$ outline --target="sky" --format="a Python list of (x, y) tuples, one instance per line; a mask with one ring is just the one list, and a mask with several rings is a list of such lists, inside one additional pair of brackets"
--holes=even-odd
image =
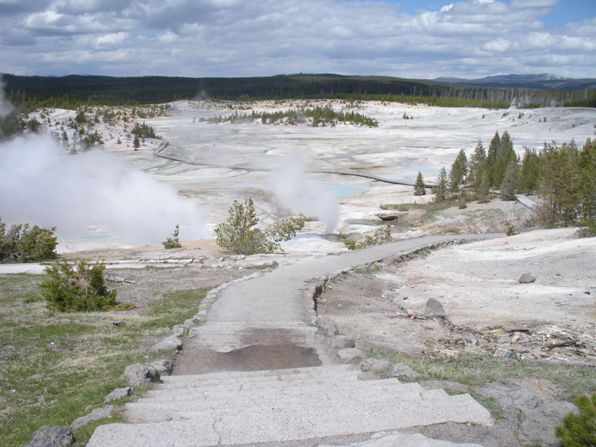
[(0, 73), (36, 75), (96, 74), (117, 76), (162, 75), (199, 77), (210, 76), (256, 76), (295, 73), (329, 73), (428, 78), (451, 76), (470, 78), (499, 74), (547, 73), (574, 78), (596, 77), (596, 0), (253, 0), (0, 0)]

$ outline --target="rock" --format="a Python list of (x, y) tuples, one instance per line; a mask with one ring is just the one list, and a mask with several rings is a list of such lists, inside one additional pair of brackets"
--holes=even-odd
[(176, 335), (171, 335), (165, 338), (153, 346), (150, 350), (155, 352), (166, 350), (173, 351), (178, 351), (182, 349), (182, 340)]
[(514, 408), (518, 409), (525, 413), (530, 410), (532, 410), (543, 404), (543, 401), (533, 392), (524, 388), (509, 380), (500, 380), (502, 381), (492, 382), (478, 390), (478, 394), (485, 397), (492, 397), (500, 406)]
[(430, 317), (446, 317), (446, 314), (442, 304), (438, 300), (431, 298), (426, 302), (425, 312), (425, 316)]
[(338, 335), (333, 338), (332, 343), (332, 347), (335, 349), (340, 349), (351, 348), (355, 347), (355, 343), (354, 339), (351, 338), (343, 335)]
[(383, 359), (367, 358), (360, 363), (360, 369), (364, 372), (370, 372), (381, 377), (389, 377), (392, 373), (392, 364), (389, 360)]
[(150, 365), (148, 366), (155, 368), (156, 370), (160, 375), (161, 376), (166, 375), (170, 375), (172, 372), (173, 368), (173, 364), (170, 360), (166, 359), (161, 359), (150, 363)]
[(173, 326), (172, 330), (172, 334), (178, 337), (182, 337), (186, 330), (185, 326), (182, 324), (180, 324), (178, 325)]
[(392, 364), (391, 375), (395, 377), (402, 377), (415, 378), (419, 376), (419, 374), (407, 365), (403, 363), (396, 363)]
[(525, 284), (529, 283), (533, 283), (537, 280), (536, 279), (532, 274), (528, 273), (523, 273), (518, 280), (519, 283)]
[(561, 401), (556, 401), (544, 404), (524, 412), (524, 416), (520, 428), (520, 438), (527, 443), (558, 446), (559, 443), (555, 435), (555, 428), (559, 425), (566, 414), (578, 410), (572, 403)]
[(87, 415), (80, 417), (76, 419), (71, 423), (71, 427), (73, 431), (78, 429), (94, 421), (106, 418), (111, 416), (113, 409), (112, 404), (107, 406), (95, 409)]
[(518, 357), (517, 353), (501, 348), (496, 348), (493, 353), (493, 357), (502, 358), (514, 358)]
[(69, 447), (73, 445), (74, 440), (72, 430), (70, 427), (60, 426), (43, 426), (34, 432), (34, 433), (28, 447)]
[(8, 361), (16, 359), (18, 357), (18, 353), (15, 347), (10, 345), (5, 345), (7, 346), (3, 346), (0, 350), (0, 361)]
[(134, 364), (126, 367), (124, 374), (124, 378), (127, 383), (132, 387), (136, 387), (149, 382), (160, 382), (160, 376), (154, 367), (150, 367), (145, 365), (139, 364)]
[(355, 348), (346, 348), (338, 351), (337, 354), (338, 358), (343, 362), (349, 363), (350, 362), (354, 362), (363, 358), (364, 356), (363, 352), (359, 349)]
[(133, 394), (132, 388), (128, 387), (124, 387), (122, 388), (116, 388), (105, 397), (104, 402), (108, 402), (129, 397)]
[(338, 334), (339, 334), (338, 328), (337, 327), (334, 321), (326, 317), (325, 317), (317, 319), (317, 324), (322, 332), (328, 336), (334, 336)]

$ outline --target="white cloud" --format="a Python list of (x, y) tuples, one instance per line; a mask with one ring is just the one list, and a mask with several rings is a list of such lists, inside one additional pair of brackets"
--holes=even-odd
[[(445, 75), (481, 75), (507, 71), (550, 70), (560, 73), (572, 71), (574, 61), (581, 60), (581, 76), (594, 75), (596, 67), (588, 64), (595, 49), (596, 18), (588, 17), (585, 21), (559, 29), (547, 29), (541, 21), (555, 0), (465, 0), (453, 1), (434, 11), (428, 10), (414, 14), (403, 13), (397, 5), (383, 0), (355, 2), (342, 0), (262, 0), (256, 3), (233, 0), (60, 0), (40, 2), (38, 10), (31, 10), (32, 3), (23, 0), (23, 8), (15, 20), (0, 11), (1, 42), (0, 57), (6, 65), (5, 71), (26, 67), (33, 73), (94, 72), (112, 74), (164, 74), (193, 76), (242, 75), (258, 75), (297, 72), (333, 72), (428, 77), (430, 73)], [(17, 51), (18, 43), (29, 46), (31, 52)], [(85, 55), (80, 59), (67, 60), (77, 54)]]

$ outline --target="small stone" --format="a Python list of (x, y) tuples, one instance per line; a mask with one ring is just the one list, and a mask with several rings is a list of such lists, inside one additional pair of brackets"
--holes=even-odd
[(107, 406), (95, 409), (87, 415), (80, 417), (74, 420), (71, 425), (72, 430), (76, 430), (94, 421), (106, 418), (111, 416), (113, 409), (112, 405)]
[(180, 337), (185, 333), (186, 329), (184, 325), (183, 324), (179, 324), (172, 327), (172, 334), (178, 337)]
[(563, 401), (555, 401), (546, 403), (535, 408), (525, 411), (523, 421), (520, 427), (520, 431), (521, 439), (528, 443), (543, 445), (559, 445), (558, 441), (555, 435), (555, 429), (561, 422), (565, 415), (571, 412), (577, 411), (577, 409), (573, 404)]
[(425, 313), (425, 317), (446, 317), (446, 314), (442, 304), (438, 300), (431, 298), (426, 302)]
[(7, 345), (0, 348), (0, 361), (8, 361), (16, 359), (19, 356), (15, 347), (10, 345)]
[(116, 400), (123, 399), (129, 397), (133, 394), (132, 388), (128, 387), (124, 387), (122, 388), (116, 388), (105, 397), (104, 402), (110, 402)]
[(360, 369), (364, 372), (371, 372), (381, 377), (387, 377), (392, 374), (392, 364), (389, 360), (383, 359), (367, 358), (360, 363)]
[(178, 336), (174, 335), (170, 335), (154, 345), (151, 349), (151, 351), (156, 352), (164, 350), (171, 350), (178, 351), (182, 349), (182, 340)]
[(532, 274), (528, 273), (523, 273), (518, 280), (518, 282), (522, 284), (533, 283), (537, 280), (536, 279)]
[(363, 352), (359, 349), (355, 348), (346, 348), (338, 351), (337, 354), (338, 358), (343, 362), (348, 363), (354, 362), (363, 358), (364, 356)]
[(160, 382), (160, 376), (154, 367), (150, 367), (145, 365), (139, 364), (134, 364), (126, 367), (124, 374), (124, 378), (127, 383), (132, 387), (136, 387), (149, 382)]
[(400, 377), (415, 378), (419, 376), (419, 374), (407, 365), (403, 363), (396, 363), (392, 365), (391, 375), (395, 377)]
[(34, 433), (28, 447), (69, 447), (73, 445), (74, 440), (72, 430), (70, 427), (60, 426), (43, 426), (34, 432)]
[(335, 349), (355, 348), (355, 340), (347, 336), (342, 335), (338, 335), (333, 338), (332, 343), (332, 347)]
[(516, 357), (516, 353), (502, 348), (496, 348), (493, 353), (493, 357), (500, 358), (514, 358)]
[(337, 326), (334, 321), (328, 318), (324, 317), (317, 320), (317, 324), (322, 332), (328, 336), (334, 336), (338, 334), (339, 334), (339, 332)]
[(161, 376), (166, 375), (170, 375), (172, 372), (173, 368), (173, 364), (170, 360), (166, 359), (161, 359), (150, 363), (150, 365), (148, 366), (155, 368), (156, 370), (160, 375)]

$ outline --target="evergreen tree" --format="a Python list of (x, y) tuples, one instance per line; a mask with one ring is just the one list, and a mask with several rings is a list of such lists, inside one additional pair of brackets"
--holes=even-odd
[(447, 200), (447, 176), (446, 171), (443, 166), (440, 171), (434, 191), (435, 195), (434, 201), (438, 204)]
[(134, 140), (133, 143), (134, 149), (137, 150), (140, 146), (140, 142), (138, 137), (139, 136), (135, 134)]
[(414, 194), (417, 196), (425, 195), (426, 193), (424, 181), (421, 172), (418, 172), (414, 188)]
[(497, 149), (495, 162), (493, 167), (492, 176), (493, 186), (499, 187), (502, 181), (508, 166), (512, 158), (516, 158), (516, 155), (513, 149), (513, 145), (508, 132), (505, 131), (501, 137)]
[(515, 190), (517, 182), (518, 165), (516, 158), (511, 158), (504, 175), (500, 187), (500, 196), (502, 200), (515, 200)]
[(490, 189), (488, 172), (486, 168), (480, 170), (479, 177), (478, 188), (477, 193), (478, 199), (480, 203), (487, 203), (489, 200), (488, 196), (489, 196)]
[(497, 130), (490, 143), (487, 156), (487, 173), (490, 187), (494, 185), (494, 171), (498, 153), (500, 145), (500, 136)]
[(467, 158), (463, 149), (461, 149), (452, 165), (449, 175), (449, 188), (452, 193), (456, 193), (460, 188), (463, 184), (468, 172), (468, 167)]
[(539, 155), (535, 150), (526, 148), (523, 156), (518, 185), (518, 191), (525, 193), (532, 193), (537, 191), (540, 174), (540, 163), (541, 159)]
[(579, 173), (579, 191), (578, 212), (583, 224), (596, 223), (596, 140), (592, 140), (588, 139), (579, 153), (577, 160), (577, 166)]
[(486, 152), (480, 140), (475, 148), (474, 152), (470, 159), (469, 164), (469, 170), (467, 180), (467, 182), (473, 186), (474, 191), (478, 192), (478, 189), (480, 181), (480, 171), (486, 167), (486, 161), (487, 157)]

